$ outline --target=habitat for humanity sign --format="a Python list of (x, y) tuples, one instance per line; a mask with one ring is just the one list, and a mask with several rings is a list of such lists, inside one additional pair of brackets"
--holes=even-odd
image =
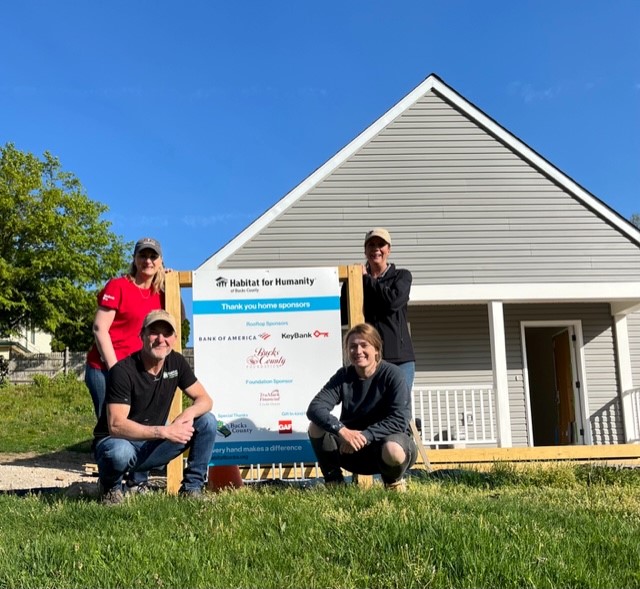
[(218, 420), (218, 432), (212, 462), (217, 465), (316, 462), (308, 439), (306, 411), (310, 401), (342, 364), (341, 349), (340, 286), (337, 268), (288, 268), (269, 270), (196, 270), (193, 274), (194, 357), (196, 374), (214, 400), (213, 411)]

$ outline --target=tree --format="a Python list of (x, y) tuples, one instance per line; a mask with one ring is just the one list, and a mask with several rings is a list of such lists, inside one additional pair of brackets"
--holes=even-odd
[(100, 218), (109, 208), (89, 199), (79, 181), (72, 173), (63, 171), (57, 158), (46, 151), (41, 159), (32, 154), (19, 151), (9, 142), (0, 151), (0, 333), (6, 336), (16, 333), (21, 326), (30, 326), (53, 334), (58, 347), (66, 345), (73, 349), (86, 349), (92, 340), (91, 324), (96, 308), (95, 290), (109, 278), (125, 271), (127, 263), (125, 252), (132, 247), (109, 229), (112, 223)]
[(181, 344), (183, 350), (187, 345), (190, 333), (190, 323), (188, 319), (183, 317), (181, 321)]
[(97, 295), (98, 289), (91, 289), (83, 292), (73, 303), (73, 309), (69, 308), (69, 312), (62, 319), (55, 331), (51, 343), (51, 349), (54, 351), (63, 351), (67, 347), (72, 350), (89, 350), (95, 341), (92, 326), (97, 307)]
[(638, 228), (640, 229), (640, 213), (635, 213), (631, 215), (630, 222)]

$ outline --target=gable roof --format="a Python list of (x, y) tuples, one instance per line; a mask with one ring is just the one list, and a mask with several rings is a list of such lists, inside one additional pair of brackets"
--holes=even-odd
[(416, 103), (420, 99), (430, 92), (437, 94), (544, 174), (586, 206), (598, 214), (627, 237), (640, 246), (640, 231), (598, 198), (594, 196), (458, 93), (445, 83), (436, 74), (431, 74), (419, 85), (287, 194), (280, 200), (202, 264), (199, 269), (218, 267), (283, 213), (293, 204), (331, 174), (347, 160), (391, 123)]

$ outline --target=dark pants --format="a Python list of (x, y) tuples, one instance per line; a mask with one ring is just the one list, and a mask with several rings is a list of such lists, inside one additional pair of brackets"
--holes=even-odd
[[(372, 442), (359, 451), (351, 454), (343, 454), (339, 452), (340, 438), (335, 434), (327, 432), (320, 438), (309, 437), (311, 444), (326, 482), (333, 482), (342, 480), (342, 468), (350, 472), (365, 475), (380, 474), (384, 484), (394, 483), (402, 479), (406, 471), (415, 463), (417, 456), (417, 448), (413, 439), (407, 434), (402, 433), (390, 435), (379, 441)], [(393, 466), (385, 463), (382, 458), (382, 449), (386, 442), (397, 442), (405, 452), (406, 459), (402, 464)]]

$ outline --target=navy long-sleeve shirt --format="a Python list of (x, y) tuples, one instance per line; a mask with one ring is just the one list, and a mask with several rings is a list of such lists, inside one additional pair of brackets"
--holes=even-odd
[[(307, 411), (307, 416), (313, 423), (327, 431), (336, 433), (343, 425), (351, 429), (362, 431), (368, 442), (378, 441), (393, 433), (408, 433), (411, 413), (409, 392), (402, 371), (397, 366), (381, 361), (373, 375), (366, 379), (361, 380), (353, 366), (344, 367), (338, 370), (311, 402)], [(341, 413), (339, 419), (330, 412), (341, 403)]]

